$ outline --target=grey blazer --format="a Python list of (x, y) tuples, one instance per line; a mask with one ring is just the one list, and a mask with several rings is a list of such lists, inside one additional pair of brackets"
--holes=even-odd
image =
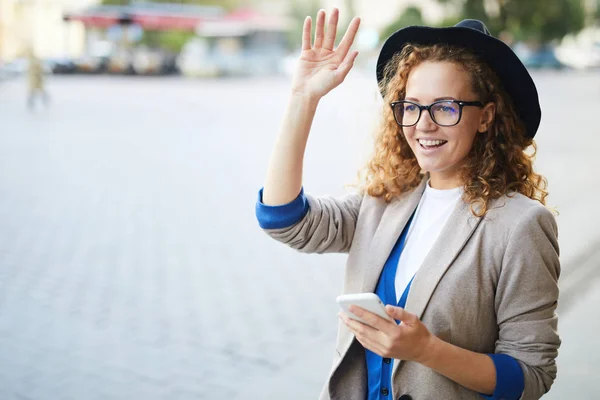
[[(474, 217), (465, 201), (459, 202), (414, 278), (405, 309), (417, 315), (432, 333), (444, 340), (465, 349), (481, 353), (504, 353), (516, 358), (524, 372), (525, 386), (522, 399), (538, 399), (551, 388), (557, 372), (555, 360), (560, 343), (555, 312), (559, 293), (558, 284), (560, 269), (556, 222), (552, 213), (540, 203), (520, 194), (495, 200), (484, 218)], [(302, 220), (288, 228), (264, 230), (272, 237), (300, 251), (309, 253), (348, 252), (343, 293), (373, 292), (382, 269), (398, 237), (418, 203), (426, 184), (427, 175), (418, 187), (389, 203), (367, 195), (350, 194), (339, 198), (307, 196), (310, 209)], [(367, 374), (363, 348), (344, 324), (340, 322), (332, 369), (319, 399), (366, 400)], [(478, 394), (415, 362), (395, 360), (392, 375), (394, 400), (407, 393), (415, 400), (464, 399), (482, 399)]]

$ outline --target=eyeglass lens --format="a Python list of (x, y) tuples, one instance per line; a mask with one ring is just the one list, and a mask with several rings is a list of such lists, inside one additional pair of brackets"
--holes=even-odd
[[(460, 116), (460, 106), (456, 102), (450, 101), (445, 102), (439, 102), (432, 105), (430, 114), (435, 123), (442, 125), (454, 125), (458, 123)], [(420, 118), (421, 111), (418, 105), (408, 102), (400, 102), (395, 107), (396, 119), (404, 126), (410, 126), (416, 124)]]

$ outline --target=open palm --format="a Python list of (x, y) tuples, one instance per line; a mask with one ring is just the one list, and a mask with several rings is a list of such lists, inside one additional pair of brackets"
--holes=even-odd
[(304, 22), (302, 44), (302, 51), (293, 78), (292, 87), (295, 92), (315, 98), (320, 98), (339, 85), (343, 81), (350, 70), (358, 53), (357, 51), (349, 51), (359, 27), (360, 21), (359, 17), (354, 17), (350, 23), (337, 49), (333, 49), (335, 43), (337, 27), (340, 12), (334, 8), (329, 18), (326, 33), (325, 29), (325, 12), (322, 10), (318, 12), (316, 21), (315, 40), (311, 46), (311, 39), (312, 21), (310, 17), (306, 18)]

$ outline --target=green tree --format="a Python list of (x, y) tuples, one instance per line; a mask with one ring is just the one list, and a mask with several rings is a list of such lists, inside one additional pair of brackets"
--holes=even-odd
[(594, 21), (596, 24), (600, 23), (600, 0), (596, 0), (596, 1), (594, 4), (594, 13), (593, 17)]
[(584, 27), (585, 15), (582, 0), (498, 0), (437, 0), (442, 3), (454, 3), (460, 10), (460, 19), (467, 18), (481, 19), (495, 36), (504, 31), (508, 31), (518, 40), (535, 41), (541, 43), (546, 43), (556, 39), (560, 39), (569, 33), (580, 31)]
[(141, 42), (153, 48), (159, 48), (171, 51), (175, 53), (179, 53), (183, 47), (191, 38), (195, 37), (195, 33), (186, 31), (176, 31), (145, 31)]
[(380, 34), (380, 38), (387, 38), (395, 32), (400, 29), (409, 26), (418, 25), (422, 25), (424, 24), (421, 11), (416, 7), (412, 6), (405, 9), (403, 13), (394, 21), (384, 28)]

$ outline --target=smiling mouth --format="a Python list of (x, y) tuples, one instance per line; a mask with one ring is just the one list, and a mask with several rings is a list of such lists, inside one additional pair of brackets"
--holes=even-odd
[(418, 139), (418, 142), (422, 148), (427, 149), (431, 149), (438, 148), (442, 146), (447, 143), (447, 141), (441, 140), (426, 140)]

